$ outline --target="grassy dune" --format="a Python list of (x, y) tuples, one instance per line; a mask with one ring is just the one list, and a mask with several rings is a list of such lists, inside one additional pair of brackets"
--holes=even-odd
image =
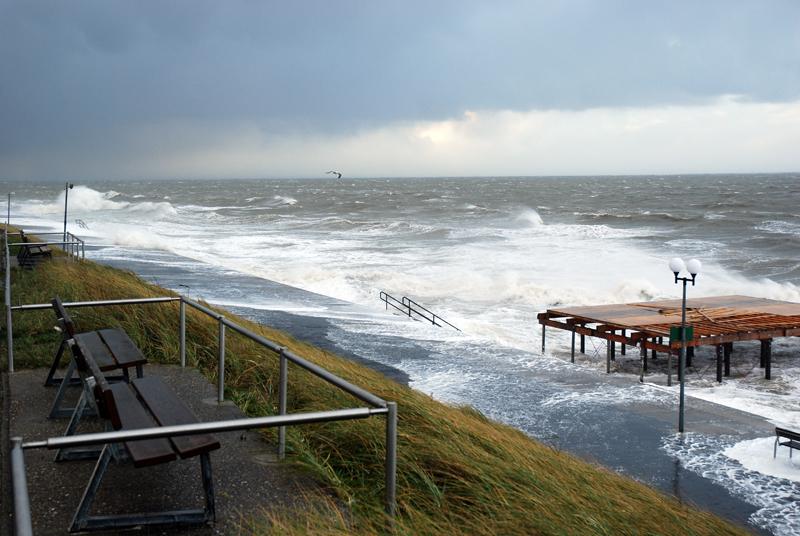
[[(287, 534), (474, 534), (478, 535), (517, 534), (742, 534), (746, 532), (710, 514), (691, 508), (642, 484), (539, 443), (512, 428), (490, 421), (473, 408), (449, 406), (385, 378), (376, 372), (303, 343), (279, 331), (226, 315), (344, 378), (399, 404), (398, 517), (391, 525), (382, 512), (383, 483), (384, 423), (382, 418), (290, 428), (287, 435), (288, 458), (313, 471), (337, 499), (324, 495), (310, 498), (317, 507), (311, 510), (253, 512), (252, 518), (243, 521), (242, 532)], [(34, 271), (13, 271), (13, 304), (48, 302), (56, 294), (66, 301), (162, 296), (173, 293), (143, 281), (131, 273), (88, 262), (71, 262), (56, 259)], [(174, 304), (72, 309), (80, 330), (112, 326), (124, 327), (152, 361), (178, 362), (178, 305)], [(277, 356), (232, 333), (227, 338), (226, 394), (251, 416), (277, 413)], [(57, 343), (53, 312), (15, 312), (15, 360), (17, 368), (47, 366)], [(362, 404), (307, 373), (289, 365), (289, 412), (357, 406)], [(215, 381), (217, 325), (214, 321), (187, 307), (187, 359)]]

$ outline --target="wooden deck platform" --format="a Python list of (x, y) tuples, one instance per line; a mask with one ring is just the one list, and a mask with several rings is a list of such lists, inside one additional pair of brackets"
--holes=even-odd
[[(781, 301), (737, 295), (722, 296), (688, 299), (686, 323), (693, 328), (693, 338), (686, 343), (691, 353), (696, 346), (716, 346), (721, 360), (723, 353), (727, 361), (734, 341), (760, 340), (762, 344), (761, 361), (768, 379), (772, 338), (800, 336), (800, 303)], [(680, 338), (670, 339), (670, 328), (681, 325), (681, 299), (581, 307), (567, 307), (550, 309), (536, 316), (543, 329), (542, 343), (544, 351), (545, 331), (547, 326), (573, 332), (572, 355), (575, 351), (575, 334), (581, 335), (581, 352), (584, 347), (584, 338), (586, 335), (608, 340), (610, 357), (613, 360), (613, 344), (627, 345), (639, 347), (645, 360), (647, 350), (677, 355), (680, 350)]]

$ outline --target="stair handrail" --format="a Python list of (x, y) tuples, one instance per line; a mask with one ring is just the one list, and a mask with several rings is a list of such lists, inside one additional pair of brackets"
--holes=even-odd
[[(398, 300), (393, 296), (381, 290), (379, 297), (386, 304), (386, 308), (388, 311), (388, 306), (391, 306), (405, 315), (411, 318), (411, 308), (407, 306), (400, 300)], [(396, 304), (400, 304), (399, 306)]]
[[(406, 296), (403, 296), (401, 302), (407, 307), (412, 310), (419, 315), (428, 320), (433, 324), (437, 326), (442, 327), (441, 325), (436, 322), (437, 319), (443, 322), (457, 331), (461, 332), (461, 330), (440, 316), (426, 308), (417, 302)], [(426, 317), (425, 315), (416, 310), (411, 307), (412, 305), (432, 315), (431, 318)]]

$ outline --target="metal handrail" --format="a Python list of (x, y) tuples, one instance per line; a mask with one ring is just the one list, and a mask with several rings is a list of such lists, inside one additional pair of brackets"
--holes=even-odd
[[(411, 313), (410, 309), (403, 303), (387, 293), (381, 290), (379, 297), (386, 305), (386, 310), (388, 310), (388, 306), (391, 306), (397, 310), (410, 317), (411, 317)], [(400, 304), (399, 306), (396, 304)]]
[[(380, 291), (379, 297), (386, 305), (386, 310), (390, 306), (412, 319), (412, 313), (424, 319), (437, 327), (444, 327), (436, 321), (438, 320), (443, 322), (457, 331), (461, 332), (461, 330), (443, 318), (406, 296), (399, 300), (384, 291)], [(424, 314), (429, 313), (431, 316)]]
[[(229, 320), (223, 315), (195, 301), (180, 296), (77, 302), (64, 302), (64, 308), (124, 305), (133, 305), (179, 301), (180, 358), (181, 366), (185, 367), (186, 357), (185, 329), (186, 325), (185, 306), (189, 306), (217, 320), (219, 327), (218, 398), (219, 403), (224, 401), (225, 339), (225, 327), (229, 328), (280, 355), (279, 416), (145, 429), (130, 431), (51, 438), (45, 441), (33, 442), (18, 445), (12, 440), (12, 450), (19, 448), (19, 454), (12, 454), (15, 502), (17, 493), (25, 497), (20, 499), (23, 511), (16, 518), (18, 534), (31, 534), (25, 529), (30, 527), (30, 508), (25, 506), (27, 500), (27, 490), (24, 486), (18, 487), (17, 482), (19, 473), (24, 484), (24, 462), (21, 454), (22, 448), (56, 448), (67, 445), (73, 446), (106, 443), (123, 440), (180, 435), (187, 435), (201, 431), (224, 431), (263, 427), (279, 427), (278, 455), (281, 460), (285, 456), (285, 426), (308, 423), (371, 417), (386, 414), (385, 504), (387, 512), (393, 517), (396, 509), (397, 407), (395, 402), (388, 402), (291, 352), (285, 348)], [(304, 414), (287, 415), (286, 403), (288, 386), (286, 365), (289, 361), (374, 407), (356, 408)], [(7, 308), (9, 371), (13, 372), (13, 340), (11, 328), (12, 312), (50, 309), (52, 304), (26, 304), (11, 307), (7, 272), (6, 302)], [(7, 239), (5, 245), (8, 252)]]
[(15, 535), (20, 536), (28, 536), (33, 534), (32, 530), (31, 513), (24, 461), (24, 449), (55, 449), (116, 443), (126, 441), (193, 435), (203, 433), (215, 433), (316, 423), (361, 419), (383, 414), (387, 416), (386, 498), (387, 513), (394, 517), (396, 506), (396, 441), (397, 407), (396, 402), (388, 402), (386, 408), (353, 408), (264, 417), (257, 417), (169, 426), (55, 437), (39, 441), (24, 442), (20, 436), (11, 439), (10, 461), (14, 496)]
[[(442, 327), (436, 323), (436, 319), (440, 320), (457, 331), (461, 331), (461, 330), (440, 316), (426, 308), (420, 304), (413, 300), (405, 296), (403, 296), (401, 301), (409, 307), (409, 309), (412, 309), (411, 304), (418, 308), (428, 313), (433, 316), (429, 319), (432, 324)], [(415, 313), (426, 318), (423, 314), (416, 310), (414, 310)]]
[[(26, 247), (35, 246), (39, 247), (44, 246), (59, 246), (68, 254), (73, 257), (78, 258), (85, 259), (85, 241), (68, 231), (66, 235), (62, 232), (57, 233), (53, 232), (36, 232), (34, 236), (57, 235), (64, 237), (62, 240), (35, 242), (17, 242), (9, 244), (9, 247)], [(20, 236), (24, 233), (18, 232), (5, 233), (8, 236)]]
[(36, 242), (17, 242), (10, 244), (10, 247), (27, 247), (31, 246), (68, 245), (76, 245), (81, 242), (77, 240), (72, 241), (68, 240), (66, 241), (58, 241)]
[[(153, 298), (140, 298), (112, 300), (73, 302), (64, 302), (62, 305), (66, 308), (75, 308), (99, 306), (132, 305), (169, 302), (181, 300), (181, 297), (155, 297)], [(15, 311), (26, 311), (52, 309), (52, 304), (28, 304), (13, 306), (11, 309)]]
[(123, 430), (54, 437), (43, 440), (22, 443), (22, 449), (34, 449), (45, 448), (50, 450), (71, 448), (130, 441), (202, 434), (207, 433), (228, 432), (281, 426), (307, 424), (340, 420), (349, 420), (367, 418), (375, 414), (385, 414), (389, 411), (385, 408), (348, 408), (344, 409), (262, 417), (256, 417), (198, 423), (145, 428), (132, 430)]

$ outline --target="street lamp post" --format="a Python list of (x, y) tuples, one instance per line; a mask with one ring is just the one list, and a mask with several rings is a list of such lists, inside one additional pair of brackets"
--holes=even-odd
[(72, 183), (66, 182), (65, 187), (65, 201), (64, 220), (63, 237), (63, 241), (66, 242), (67, 226), (67, 218), (68, 198), (68, 194), (69, 190), (73, 188), (74, 185)]
[[(670, 260), (669, 265), (670, 270), (674, 273), (676, 283), (683, 282), (682, 295), (681, 322), (680, 334), (681, 344), (679, 363), (679, 379), (680, 383), (679, 406), (679, 432), (684, 433), (685, 366), (686, 356), (686, 305), (687, 283), (691, 282), (694, 287), (696, 277), (700, 272), (702, 265), (700, 261), (696, 259), (691, 259), (686, 263), (680, 258), (677, 257)], [(688, 271), (691, 277), (678, 277), (682, 271)]]

